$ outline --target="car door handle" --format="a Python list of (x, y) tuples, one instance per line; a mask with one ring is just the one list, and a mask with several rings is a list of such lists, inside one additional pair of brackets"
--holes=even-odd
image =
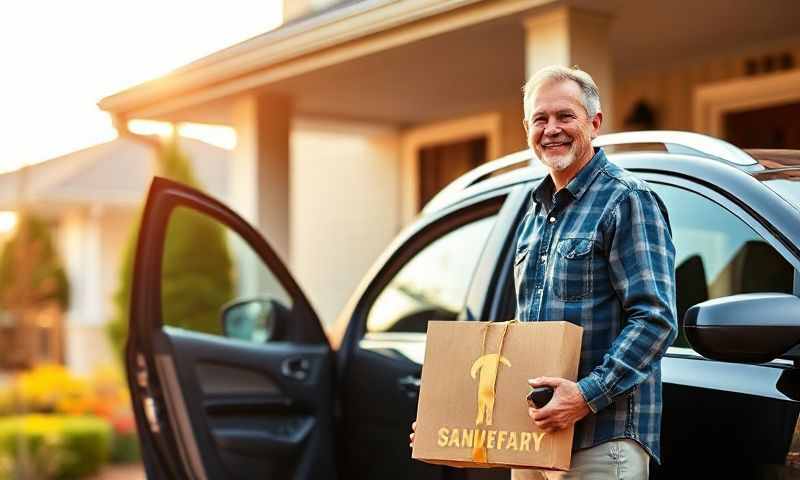
[(410, 398), (416, 398), (419, 394), (420, 387), (421, 381), (420, 377), (412, 375), (408, 375), (398, 379), (398, 385), (401, 391), (402, 391)]
[(281, 373), (285, 376), (294, 380), (303, 381), (307, 379), (309, 375), (311, 365), (308, 359), (300, 357), (295, 357), (293, 358), (288, 358), (283, 361), (281, 365)]

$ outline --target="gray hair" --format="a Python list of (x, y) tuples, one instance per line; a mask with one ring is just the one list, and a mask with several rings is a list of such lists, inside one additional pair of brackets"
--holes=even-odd
[(537, 90), (543, 85), (547, 83), (569, 80), (573, 81), (578, 84), (583, 93), (582, 103), (589, 117), (592, 118), (596, 113), (601, 112), (600, 98), (598, 88), (591, 76), (587, 73), (575, 67), (568, 67), (557, 65), (552, 65), (542, 68), (532, 75), (523, 88), (524, 95), (523, 99), (524, 111), (524, 117), (527, 121), (532, 114), (532, 102)]

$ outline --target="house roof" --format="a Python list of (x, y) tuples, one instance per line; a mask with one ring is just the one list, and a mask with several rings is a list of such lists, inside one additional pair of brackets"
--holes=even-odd
[(500, 2), (472, 0), (362, 0), (343, 2), (317, 14), (297, 19), (276, 29), (215, 53), (178, 69), (163, 77), (146, 82), (102, 99), (98, 104), (100, 108), (122, 118), (155, 118), (171, 120), (186, 120), (178, 114), (184, 110), (259, 89), (273, 83), (415, 41), (551, 3), (556, 0), (515, 0)]
[[(18, 170), (0, 175), (0, 209), (15, 209), (22, 198), (30, 206), (47, 210), (96, 205), (136, 208), (141, 205), (154, 172), (154, 152), (150, 146), (129, 138), (119, 138), (112, 141), (67, 154)], [(193, 139), (181, 138), (180, 145), (190, 160), (200, 183), (211, 195), (225, 199), (228, 191), (228, 167), (232, 154), (224, 149)]]

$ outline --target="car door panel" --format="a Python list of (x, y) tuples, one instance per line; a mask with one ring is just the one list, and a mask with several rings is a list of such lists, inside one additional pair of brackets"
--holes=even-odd
[[(211, 432), (202, 450), (212, 452), (218, 448), (224, 466), (242, 478), (253, 478), (273, 475), (277, 478), (286, 478), (301, 455), (301, 447), (309, 443), (319, 443), (313, 437), (326, 429), (318, 425), (317, 414), (328, 407), (320, 404), (332, 398), (330, 364), (327, 349), (316, 345), (298, 346), (276, 344), (268, 350), (243, 342), (231, 343), (210, 335), (170, 329), (160, 333), (159, 351), (170, 349), (169, 358), (173, 360), (183, 394), (203, 400), (187, 404), (186, 408), (194, 411), (190, 416), (194, 432)], [(307, 361), (307, 379), (300, 381), (285, 373), (285, 365), (297, 359)], [(265, 452), (270, 452), (270, 459), (251, 463), (258, 468), (249, 468), (245, 476), (242, 465), (251, 462), (238, 456), (260, 458)], [(226, 374), (225, 380), (218, 376), (222, 373)]]
[[(357, 475), (361, 478), (398, 478), (437, 479), (442, 478), (443, 467), (422, 463), (411, 459), (408, 437), (411, 423), (415, 417), (419, 384), (421, 366), (401, 356), (394, 355), (385, 351), (359, 348), (355, 352), (349, 367), (344, 387), (343, 410), (347, 420), (341, 429), (353, 448), (346, 449), (350, 475)], [(403, 384), (405, 378), (409, 383)]]
[[(685, 336), (681, 335), (662, 361), (663, 399), (662, 434), (662, 466), (653, 465), (651, 478), (683, 478), (687, 471), (702, 477), (777, 478), (792, 474), (787, 470), (787, 458), (800, 409), (796, 395), (791, 394), (792, 386), (797, 384), (795, 371), (789, 362), (779, 360), (768, 365), (752, 365), (713, 361), (702, 358), (689, 347)], [(771, 227), (776, 215), (784, 206), (776, 203), (771, 209), (747, 195), (735, 198), (707, 178), (695, 181), (670, 175), (641, 172), (641, 176), (661, 195), (670, 210), (677, 255), (685, 259), (676, 268), (678, 319), (682, 326), (682, 312), (696, 303), (721, 296), (758, 291), (797, 291), (792, 285), (792, 277), (798, 264), (794, 248)], [(714, 234), (729, 241), (718, 242), (714, 249), (681, 239), (682, 228), (696, 236)], [(688, 211), (703, 224), (686, 221)], [(741, 191), (763, 195), (764, 191), (750, 188)], [(737, 248), (737, 234), (748, 241)], [(731, 265), (747, 265), (736, 271)], [(695, 204), (680, 205), (676, 199)]]
[[(143, 216), (134, 271), (130, 333), (126, 351), (126, 362), (139, 435), (144, 445), (143, 458), (150, 478), (244, 479), (251, 478), (336, 478), (333, 452), (334, 358), (316, 317), (299, 289), (274, 253), (256, 231), (227, 207), (195, 190), (163, 179), (157, 179), (153, 182)], [(161, 320), (160, 267), (170, 213), (178, 206), (202, 213), (245, 241), (291, 296), (291, 308), (281, 313), (284, 323), (276, 337), (262, 344), (167, 326)]]
[(700, 477), (717, 478), (728, 476), (732, 478), (778, 478), (787, 473), (786, 463), (800, 411), (800, 403), (788, 396), (777, 387), (783, 384), (796, 384), (794, 371), (786, 365), (747, 365), (713, 361), (700, 358), (670, 356), (662, 358), (663, 402), (662, 431), (662, 466), (653, 465), (651, 479), (685, 478), (688, 472)]

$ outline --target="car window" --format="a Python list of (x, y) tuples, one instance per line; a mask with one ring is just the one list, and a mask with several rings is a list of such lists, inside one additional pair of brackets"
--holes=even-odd
[[(236, 233), (212, 218), (190, 208), (178, 207), (172, 211), (166, 230), (161, 272), (162, 319), (164, 324), (203, 333), (233, 337), (254, 342), (264, 342), (273, 336), (275, 325), (279, 325), (292, 308), (291, 297), (251, 247)], [(222, 314), (227, 308), (227, 328), (223, 331)]]
[(367, 333), (392, 332), (409, 332), (426, 333), (428, 320), (455, 320), (465, 303), (468, 288), (482, 251), (498, 215), (494, 214), (453, 228), (422, 247), (404, 264), (377, 296), (367, 315)]
[[(679, 323), (682, 327), (684, 314), (689, 307), (706, 300), (743, 293), (770, 292), (793, 293), (793, 268), (785, 259), (748, 225), (720, 205), (696, 193), (670, 185), (652, 183), (651, 187), (663, 200), (669, 213), (676, 253), (676, 297)], [(681, 327), (681, 334), (674, 346), (689, 347)]]

